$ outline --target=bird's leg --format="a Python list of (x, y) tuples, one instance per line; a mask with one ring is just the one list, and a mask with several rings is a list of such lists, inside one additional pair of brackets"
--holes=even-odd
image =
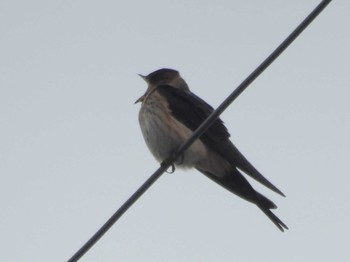
[[(164, 167), (164, 166), (168, 166), (170, 161), (171, 161), (172, 158), (168, 158), (168, 159), (163, 160), (163, 162), (161, 162), (161, 166)], [(171, 171), (166, 170), (165, 172), (171, 174), (175, 172), (175, 167), (174, 163), (171, 163)]]
[(165, 172), (169, 174), (171, 174), (175, 172), (175, 165), (173, 164), (171, 164), (171, 171), (166, 170)]
[(176, 160), (176, 154), (177, 150), (173, 153), (172, 153), (170, 157), (162, 161), (161, 166), (168, 166), (171, 162), (171, 171), (166, 170), (167, 173), (174, 173), (175, 171), (175, 166), (174, 162), (176, 162), (177, 165), (181, 165), (184, 161), (184, 154), (181, 154)]

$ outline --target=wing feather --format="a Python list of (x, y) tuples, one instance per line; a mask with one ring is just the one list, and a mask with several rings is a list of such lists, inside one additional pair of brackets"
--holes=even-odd
[[(199, 139), (203, 141), (206, 145), (224, 158), (236, 167), (237, 167), (253, 178), (273, 191), (283, 196), (285, 195), (261, 174), (239, 151), (232, 143), (229, 139), (230, 135), (222, 120), (219, 117), (212, 125)], [(197, 129), (200, 124), (209, 116), (214, 109), (203, 100), (191, 92), (178, 89), (168, 85), (162, 85), (157, 87), (157, 91), (166, 99), (174, 117), (193, 131)]]

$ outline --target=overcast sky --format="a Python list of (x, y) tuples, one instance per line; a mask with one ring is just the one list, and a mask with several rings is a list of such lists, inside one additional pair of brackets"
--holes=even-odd
[[(136, 74), (146, 74), (163, 67), (176, 68), (186, 80), (192, 91), (216, 107), (298, 25), (320, 1), (166, 1), (162, 0), (138, 1), (18, 1), (0, 0), (0, 233), (0, 261), (67, 261), (115, 211), (159, 166), (145, 146), (138, 123), (139, 104), (133, 102), (145, 92), (146, 85)], [(343, 261), (349, 256), (350, 212), (349, 172), (350, 150), (350, 83), (349, 64), (350, 56), (349, 1), (333, 1), (311, 25), (228, 109), (222, 116), (235, 144), (257, 169), (287, 195), (283, 198), (252, 181), (253, 186), (276, 203), (279, 207), (274, 213), (291, 228), (282, 234), (257, 207), (233, 195), (194, 170), (164, 174), (151, 188), (80, 261), (86, 262), (137, 261)]]

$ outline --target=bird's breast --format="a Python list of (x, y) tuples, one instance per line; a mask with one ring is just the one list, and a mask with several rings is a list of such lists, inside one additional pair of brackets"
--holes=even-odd
[[(173, 117), (166, 100), (159, 93), (155, 92), (145, 100), (142, 105), (139, 114), (139, 122), (144, 139), (149, 149), (159, 163), (171, 156), (183, 143), (191, 134), (193, 132), (179, 121)], [(206, 157), (207, 153), (206, 147), (203, 142), (197, 139), (191, 146), (176, 162), (176, 166), (188, 167), (192, 167), (200, 160)]]

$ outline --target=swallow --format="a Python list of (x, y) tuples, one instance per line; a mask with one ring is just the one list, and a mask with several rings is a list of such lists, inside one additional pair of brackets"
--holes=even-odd
[[(148, 148), (158, 162), (160, 163), (172, 156), (185, 141), (214, 110), (210, 105), (190, 91), (188, 85), (176, 70), (165, 68), (150, 73), (146, 76), (140, 75), (146, 82), (148, 86), (146, 91), (135, 103), (142, 102), (138, 118), (143, 137)], [(174, 166), (181, 168), (194, 168), (215, 182), (236, 195), (254, 204), (282, 231), (289, 228), (270, 210), (278, 208), (272, 201), (255, 190), (242, 174), (248, 175), (268, 188), (282, 196), (286, 196), (282, 192), (264, 177), (240, 152), (229, 139), (230, 135), (222, 120), (218, 118), (208, 130), (202, 135), (175, 161)]]

